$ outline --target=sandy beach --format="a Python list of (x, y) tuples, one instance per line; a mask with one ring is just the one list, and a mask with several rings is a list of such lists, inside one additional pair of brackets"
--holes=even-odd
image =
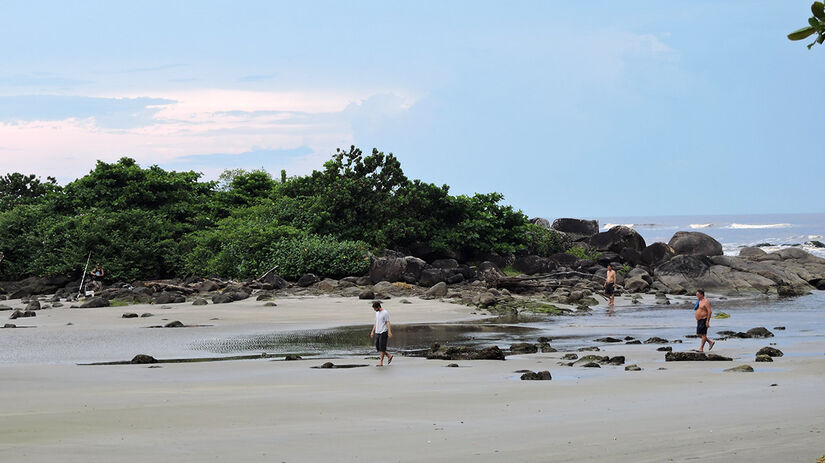
[[(319, 297), (278, 299), (276, 308), (254, 301), (196, 307), (183, 303), (166, 310), (150, 305), (91, 309), (49, 309), (16, 323), (38, 328), (0, 330), (4, 345), (34, 350), (55, 343), (53, 359), (23, 356), (0, 363), (0, 462), (162, 461), (167, 462), (224, 461), (523, 461), (765, 461), (814, 462), (825, 453), (825, 399), (825, 333), (815, 332), (799, 336), (778, 332), (772, 339), (729, 339), (718, 344), (713, 351), (733, 358), (734, 362), (665, 362), (656, 345), (604, 345), (600, 355), (624, 355), (644, 370), (637, 372), (625, 371), (623, 366), (604, 366), (599, 369), (558, 365), (565, 351), (508, 356), (506, 361), (444, 361), (398, 356), (390, 367), (376, 368), (372, 357), (352, 356), (331, 359), (335, 364), (364, 364), (368, 367), (344, 369), (312, 369), (326, 360), (315, 358), (293, 361), (270, 359), (156, 365), (76, 366), (77, 360), (127, 360), (139, 352), (167, 359), (185, 350), (193, 338), (370, 324), (372, 313), (364, 300)], [(444, 302), (414, 299), (410, 305), (386, 302), (395, 324), (481, 319), (473, 308)], [(786, 354), (772, 363), (753, 363), (755, 351), (774, 342)], [(147, 329), (162, 318), (212, 326), (175, 329)], [(60, 334), (70, 332), (78, 339), (99, 339), (73, 355)], [(520, 381), (517, 370), (550, 370), (553, 381)], [(729, 373), (721, 370), (743, 364), (754, 366), (755, 373)], [(123, 312), (152, 312), (152, 318), (120, 319)], [(158, 342), (155, 352), (144, 349), (149, 345), (133, 340), (148, 337)], [(694, 349), (696, 340), (686, 339), (673, 350)], [(110, 351), (95, 345), (115, 337), (129, 342), (112, 342)], [(579, 325), (589, 317), (571, 317)]]

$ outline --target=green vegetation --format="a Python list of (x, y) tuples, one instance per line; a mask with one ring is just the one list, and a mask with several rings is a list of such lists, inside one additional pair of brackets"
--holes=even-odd
[(575, 246), (567, 249), (566, 253), (574, 256), (580, 259), (585, 259), (595, 261), (602, 255), (602, 253), (582, 246)]
[(501, 203), (503, 196), (497, 193), (452, 196), (447, 185), (440, 186), (406, 178), (397, 157), (374, 150), (368, 155), (353, 147), (337, 151), (322, 169), (305, 176), (287, 177), (285, 170), (276, 178), (264, 170), (227, 169), (217, 182), (202, 181), (200, 173), (167, 171), (157, 166), (144, 168), (128, 157), (113, 163), (98, 162), (93, 171), (61, 188), (52, 178), (42, 181), (34, 175), (10, 174), (0, 179), (0, 250), (6, 254), (0, 269), (0, 280), (56, 275), (79, 276), (89, 251), (94, 262), (102, 262), (109, 281), (192, 276), (257, 277), (277, 265), (277, 273), (291, 279), (309, 271), (328, 278), (363, 274), (368, 269), (372, 253), (388, 248), (415, 254), (458, 255), (463, 259), (483, 259), (488, 253), (532, 253), (546, 256), (562, 250), (560, 235), (529, 223), (523, 213)]
[(730, 318), (730, 315), (728, 313), (722, 312), (717, 312), (711, 317), (714, 319), (725, 319)]
[(564, 315), (570, 313), (570, 310), (560, 308), (552, 304), (525, 298), (512, 298), (494, 305), (494, 309), (499, 312), (506, 312), (514, 310), (554, 315)]
[(825, 3), (816, 0), (811, 6), (812, 15), (808, 20), (809, 25), (787, 35), (791, 41), (796, 41), (805, 39), (812, 35), (817, 34), (815, 40), (806, 46), (809, 50), (816, 44), (823, 44), (825, 41)]
[(623, 264), (620, 268), (616, 270), (617, 272), (623, 276), (625, 275), (632, 269), (630, 265), (628, 264)]

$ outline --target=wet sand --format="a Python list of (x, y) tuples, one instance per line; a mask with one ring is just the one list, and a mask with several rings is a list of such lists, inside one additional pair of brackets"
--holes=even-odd
[[(104, 366), (78, 366), (68, 362), (22, 361), (0, 364), (0, 461), (52, 462), (111, 461), (117, 462), (274, 461), (594, 461), (658, 462), (663, 461), (814, 461), (825, 453), (825, 398), (825, 333), (810, 333), (793, 341), (780, 332), (771, 340), (723, 340), (713, 351), (735, 358), (733, 362), (665, 362), (656, 345), (604, 345), (602, 355), (624, 355), (644, 371), (626, 372), (623, 367), (575, 368), (557, 365), (564, 352), (511, 356), (505, 361), (458, 361), (460, 368), (447, 368), (448, 362), (398, 356), (391, 366), (325, 370), (311, 369), (323, 360), (275, 361), (269, 359), (183, 364)], [(3, 330), (0, 335), (40, 337), (74, 328), (80, 335), (102, 329), (163, 333), (167, 336), (187, 337), (192, 330), (220, 329), (221, 333), (330, 327), (369, 323), (371, 312), (365, 301), (316, 299), (277, 301), (278, 307), (264, 308), (252, 302), (203, 307), (177, 306), (167, 310), (186, 324), (213, 323), (219, 327), (148, 330), (139, 327), (156, 323), (157, 319), (119, 319), (121, 312), (141, 312), (137, 307), (74, 310), (52, 309), (39, 312), (36, 318), (15, 320), (20, 324), (38, 324), (37, 330)], [(476, 318), (471, 308), (432, 301), (404, 305), (388, 300), (394, 322), (437, 322)], [(774, 341), (786, 354), (772, 363), (753, 363), (754, 351)], [(550, 370), (553, 381), (518, 381), (518, 369)], [(756, 373), (724, 373), (721, 369), (746, 363), (756, 368)], [(362, 357), (333, 358), (334, 363), (375, 363)], [(694, 348), (691, 339), (673, 350)], [(75, 325), (65, 327), (67, 316)], [(109, 357), (124, 357), (119, 350)]]

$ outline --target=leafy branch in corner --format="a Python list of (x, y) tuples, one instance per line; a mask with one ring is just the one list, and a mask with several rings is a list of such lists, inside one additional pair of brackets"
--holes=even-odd
[(803, 40), (814, 34), (819, 35), (814, 41), (807, 45), (807, 49), (811, 49), (816, 43), (823, 44), (825, 41), (825, 3), (818, 1), (816, 1), (812, 4), (811, 9), (813, 16), (808, 19), (809, 25), (798, 30), (788, 34), (788, 38), (793, 41)]

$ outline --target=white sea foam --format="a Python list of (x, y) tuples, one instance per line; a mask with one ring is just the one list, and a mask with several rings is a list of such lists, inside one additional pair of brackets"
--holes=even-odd
[(713, 223), (706, 223), (702, 224), (690, 224), (690, 228), (693, 229), (698, 229), (709, 228), (713, 227)]
[(823, 239), (823, 236), (821, 235), (808, 235), (808, 239), (811, 240), (819, 240)]
[(616, 226), (624, 226), (629, 228), (633, 228), (637, 225), (635, 224), (620, 224), (606, 223), (602, 228), (606, 230), (607, 230)]
[(788, 223), (766, 224), (743, 224), (733, 223), (724, 228), (737, 229), (769, 229), (788, 228), (792, 226), (792, 225)]

